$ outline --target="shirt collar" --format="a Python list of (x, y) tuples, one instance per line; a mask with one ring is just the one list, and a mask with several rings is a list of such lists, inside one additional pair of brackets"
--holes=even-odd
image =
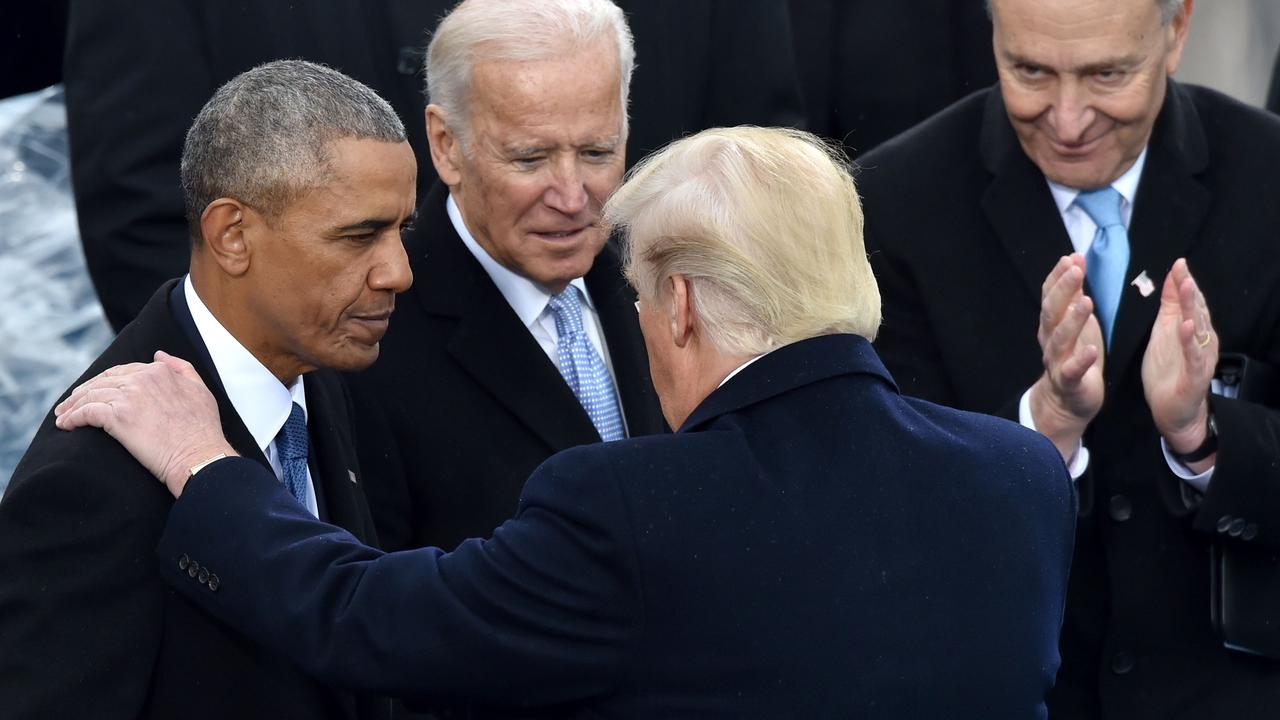
[[(1109, 185), (1118, 191), (1129, 206), (1133, 205), (1145, 160), (1147, 152), (1145, 147), (1130, 169)], [(1048, 183), (1060, 213), (1064, 213), (1071, 207), (1081, 190), (1056, 183), (1049, 179)]]
[(300, 404), (305, 420), (307, 413), (303, 376), (298, 376), (286, 387), (219, 322), (198, 296), (189, 275), (184, 279), (184, 292), (194, 324), (209, 353), (215, 369), (231, 404), (261, 450), (265, 453), (291, 413), (293, 403)]
[[(447, 211), (454, 228), (467, 248), (481, 265), (525, 326), (530, 328), (546, 309), (551, 294), (535, 282), (513, 271), (492, 258), (484, 248), (480, 246), (468, 230), (455, 201), (451, 193), (446, 202)], [(586, 289), (584, 278), (576, 278), (569, 283), (580, 291), (579, 296), (594, 312), (594, 306)]]

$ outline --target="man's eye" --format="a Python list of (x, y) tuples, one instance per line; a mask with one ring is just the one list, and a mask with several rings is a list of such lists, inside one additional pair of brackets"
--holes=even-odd
[(349, 241), (357, 243), (368, 243), (373, 241), (377, 237), (376, 233), (365, 233), (343, 236)]
[(1035, 79), (1044, 76), (1044, 71), (1042, 67), (1031, 65), (1019, 65), (1018, 68), (1019, 73), (1026, 78), (1031, 79)]
[(1104, 69), (1094, 73), (1094, 77), (1103, 82), (1112, 83), (1119, 81), (1124, 77), (1124, 73), (1122, 71), (1111, 69)]
[(543, 156), (525, 156), (523, 157), (519, 157), (514, 160), (515, 164), (523, 168), (531, 168), (536, 166), (544, 160)]
[(590, 149), (583, 152), (586, 158), (590, 160), (607, 160), (613, 157), (615, 151), (608, 149)]

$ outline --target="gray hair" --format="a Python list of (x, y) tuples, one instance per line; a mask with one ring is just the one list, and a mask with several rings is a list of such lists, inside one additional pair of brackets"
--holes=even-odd
[(623, 235), (626, 275), (644, 303), (660, 298), (668, 278), (678, 274), (688, 279), (706, 338), (721, 353), (738, 356), (757, 355), (789, 343), (823, 334), (852, 333), (874, 340), (880, 321), (880, 294), (864, 249), (862, 209), (846, 158), (812, 134), (789, 128), (713, 128), (673, 143), (642, 161), (606, 203), (603, 217)]
[(622, 10), (610, 0), (464, 0), (443, 19), (432, 36), (426, 59), (426, 88), (429, 102), (442, 108), (447, 122), (464, 149), (468, 147), (470, 126), (469, 103), (474, 64), (482, 60), (540, 60), (558, 57), (569, 51), (592, 47), (603, 40), (610, 40), (617, 49), (620, 74), (620, 101), (623, 121), (622, 133), (625, 138), (628, 126), (627, 111), (631, 76), (635, 62), (633, 39)]
[[(1185, 4), (1185, 0), (1155, 0), (1161, 11), (1161, 19), (1163, 25), (1168, 25), (1183, 7)], [(984, 0), (987, 14), (990, 19), (993, 15), (992, 0)]]
[(234, 198), (260, 211), (270, 221), (299, 196), (326, 180), (329, 159), (328, 146), (332, 141), (349, 138), (399, 142), (406, 140), (403, 124), (389, 104), (367, 86), (331, 68), (299, 59), (269, 62), (242, 73), (219, 88), (201, 110), (186, 135), (181, 162), (181, 180), (192, 241), (199, 242), (201, 216), (209, 204), (220, 197)]

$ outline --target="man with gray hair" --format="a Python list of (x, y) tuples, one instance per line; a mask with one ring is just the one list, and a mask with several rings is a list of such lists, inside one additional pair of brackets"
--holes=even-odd
[(466, 538), (485, 534), (514, 513), (525, 478), (550, 455), (573, 446), (661, 432), (666, 429), (649, 378), (631, 293), (623, 281), (617, 252), (599, 221), (601, 206), (621, 181), (628, 130), (627, 103), (635, 54), (623, 12), (609, 0), (466, 0), (444, 18), (431, 38), (426, 65), (429, 104), (425, 113), (432, 160), (440, 178), (419, 208), (417, 227), (405, 240), (417, 282), (384, 340), (381, 360), (367, 371), (352, 377), (361, 464), (370, 480), (366, 488), (383, 548), (393, 550), (432, 545), (450, 549)]
[(1280, 463), (1280, 420), (1275, 397), (1234, 392), (1264, 384), (1257, 373), (1280, 360), (1280, 255), (1276, 252), (1280, 206), (1268, 197), (1278, 178), (1273, 159), (1280, 156), (1280, 119), (1210, 90), (1173, 81), (1190, 28), (1192, 0), (990, 0), (999, 84), (961, 102), (861, 158), (872, 261), (885, 296), (885, 326), (876, 346), (906, 391), (946, 405), (1016, 418), (1052, 439), (1071, 470), (1081, 503), (1072, 584), (1062, 638), (1063, 667), (1049, 708), (1057, 718), (1152, 718), (1280, 717)]
[[(301, 513), (341, 525), (366, 542), (376, 542), (372, 522), (358, 484), (347, 398), (335, 370), (356, 370), (374, 362), (397, 294), (412, 282), (399, 234), (414, 208), (415, 161), (395, 112), (370, 89), (330, 68), (299, 61), (281, 61), (248, 70), (219, 89), (196, 118), (186, 138), (181, 167), (192, 251), (189, 275), (166, 283), (85, 374), (123, 363), (146, 363), (169, 352), (187, 358), (215, 395), (209, 401), (232, 448), (283, 486)], [(218, 623), (164, 587), (151, 559), (172, 498), (106, 433), (60, 433), (49, 416), (20, 464), (0, 505), (0, 710), (6, 718), (328, 718), (385, 717), (386, 701), (327, 688), (251, 638)], [(207, 593), (217, 593), (224, 581), (218, 573), (187, 557), (180, 568)], [(218, 520), (229, 537), (241, 531), (241, 519), (226, 515)]]
[[(811, 135), (790, 129), (712, 129), (675, 143), (642, 164), (609, 202), (604, 213), (627, 237), (627, 273), (639, 295), (639, 317), (664, 415), (678, 433), (583, 446), (553, 456), (527, 480), (518, 513), (485, 539), (467, 540), (450, 554), (435, 547), (385, 554), (303, 512), (260, 465), (230, 456), (207, 393), (189, 367), (175, 360), (117, 369), (79, 388), (59, 408), (59, 426), (103, 425), (179, 496), (158, 551), (162, 573), (183, 596), (286, 654), (325, 681), (436, 700), (460, 700), (563, 717), (670, 718), (1044, 718), (1044, 696), (1053, 683), (1075, 514), (1069, 478), (1050, 441), (1013, 423), (903, 397), (869, 345), (879, 325), (879, 296), (862, 244), (862, 213), (846, 163)], [(211, 593), (177, 567), (184, 557), (222, 575), (223, 584)], [(229, 537), (218, 518), (244, 518), (244, 529)]]

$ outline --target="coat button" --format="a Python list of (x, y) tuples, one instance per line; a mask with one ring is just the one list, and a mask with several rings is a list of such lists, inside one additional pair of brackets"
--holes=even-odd
[(179, 569), (185, 571), (188, 567), (190, 563), (190, 558), (185, 554), (183, 554), (178, 561), (178, 565)]
[(220, 584), (220, 578), (215, 574), (210, 574), (207, 585), (209, 590), (216, 592)]
[(200, 567), (198, 562), (191, 560), (187, 568), (187, 572), (190, 578), (195, 578), (199, 571)]
[(1134, 656), (1130, 653), (1126, 651), (1121, 651), (1116, 653), (1113, 657), (1111, 666), (1114, 673), (1119, 675), (1123, 675), (1129, 672), (1133, 669), (1135, 662)]
[(1218, 521), (1216, 526), (1218, 533), (1225, 533), (1234, 519), (1231, 515), (1223, 515)]
[(1230, 523), (1227, 533), (1232, 537), (1239, 537), (1243, 532), (1246, 526), (1245, 519), (1237, 518)]
[(1132, 512), (1132, 506), (1130, 500), (1124, 495), (1119, 494), (1111, 496), (1108, 509), (1110, 518), (1117, 522), (1124, 522), (1131, 518)]
[(210, 575), (207, 568), (201, 568), (198, 574), (198, 581), (201, 585), (207, 583)]
[(1246, 525), (1241, 535), (1241, 538), (1246, 541), (1251, 541), (1255, 539), (1259, 532), (1258, 524), (1251, 523)]

